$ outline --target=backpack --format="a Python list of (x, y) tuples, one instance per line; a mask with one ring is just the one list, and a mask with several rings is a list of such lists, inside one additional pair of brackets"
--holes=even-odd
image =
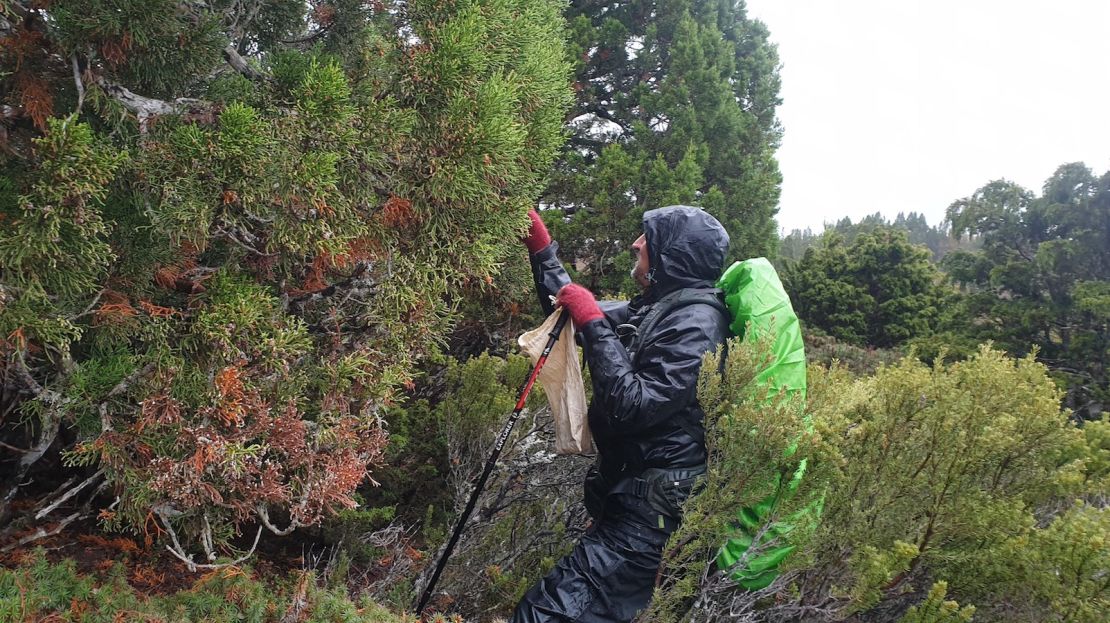
[(757, 339), (768, 331), (774, 331), (772, 350), (775, 361), (756, 378), (759, 384), (767, 387), (770, 394), (775, 394), (784, 386), (788, 395), (799, 392), (805, 397), (806, 379), (804, 347), (797, 317), (775, 269), (767, 259), (761, 257), (733, 263), (718, 280), (715, 288), (685, 288), (676, 290), (664, 296), (652, 306), (641, 322), (629, 350), (633, 353), (633, 364), (637, 363), (642, 337), (652, 334), (657, 323), (675, 309), (697, 303), (711, 305), (729, 317), (731, 336), (752, 340)]
[[(756, 383), (767, 390), (765, 400), (777, 395), (782, 388), (788, 395), (800, 393), (804, 400), (806, 388), (806, 365), (802, 338), (797, 316), (774, 268), (766, 258), (754, 258), (732, 264), (722, 275), (713, 288), (689, 288), (677, 290), (661, 298), (644, 317), (633, 343), (634, 362), (639, 353), (639, 337), (650, 335), (659, 321), (676, 308), (698, 303), (711, 305), (727, 315), (731, 336), (755, 341), (771, 331), (773, 361), (757, 376)], [(779, 501), (796, 491), (804, 475), (807, 461), (803, 457), (792, 474), (780, 474), (779, 479), (788, 478), (785, 485), (777, 488), (777, 492), (752, 506), (741, 508), (733, 525), (735, 532), (720, 548), (715, 561), (719, 569), (731, 572), (733, 579), (746, 588), (754, 590), (768, 586), (779, 574), (778, 567), (795, 548), (789, 541), (796, 521), (809, 514), (820, 515), (821, 501), (804, 509), (788, 520), (765, 525)], [(679, 425), (696, 439), (704, 443), (704, 429), (683, 419)], [(754, 543), (764, 551), (736, 567)], [(797, 447), (793, 445), (786, 450), (786, 456), (792, 455)], [(773, 539), (778, 544), (766, 547)], [(722, 361), (727, 355), (727, 342)]]

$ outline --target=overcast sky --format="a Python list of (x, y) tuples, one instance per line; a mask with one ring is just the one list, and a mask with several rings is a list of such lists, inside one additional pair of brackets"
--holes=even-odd
[(767, 25), (780, 53), (783, 103), (778, 116), (786, 131), (778, 156), (784, 180), (778, 220), (784, 232), (809, 226), (820, 232), (822, 223), (849, 216), (855, 219), (877, 211), (893, 218), (899, 211), (924, 213), (931, 225), (941, 220), (948, 205), (994, 179), (1005, 178), (1037, 191), (1060, 164), (1082, 160), (1099, 175), (1110, 169), (1110, 0), (747, 0), (749, 14)]

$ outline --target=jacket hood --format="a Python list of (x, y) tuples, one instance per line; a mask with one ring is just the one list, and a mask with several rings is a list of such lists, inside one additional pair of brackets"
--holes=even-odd
[(728, 250), (730, 239), (724, 228), (718, 220), (700, 208), (682, 205), (677, 205), (650, 210), (644, 214), (642, 224), (648, 247), (653, 295), (658, 296), (682, 287), (711, 287), (721, 275)]

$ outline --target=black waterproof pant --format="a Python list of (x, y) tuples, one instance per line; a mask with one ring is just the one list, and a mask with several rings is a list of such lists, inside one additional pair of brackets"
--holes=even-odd
[(607, 499), (605, 516), (594, 524), (578, 542), (572, 552), (560, 560), (552, 571), (528, 591), (514, 612), (511, 623), (581, 622), (588, 623), (608, 623), (627, 622), (648, 605), (651, 598), (664, 544), (678, 525), (673, 519), (661, 515), (650, 507), (645, 499), (630, 495), (620, 494)]

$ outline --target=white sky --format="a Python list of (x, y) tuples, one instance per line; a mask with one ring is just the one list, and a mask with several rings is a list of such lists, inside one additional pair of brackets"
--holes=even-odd
[(877, 211), (891, 218), (900, 211), (924, 213), (931, 225), (941, 220), (948, 205), (994, 179), (1006, 178), (1039, 192), (1044, 181), (1064, 162), (1083, 161), (1099, 175), (1110, 169), (1110, 0), (747, 0), (749, 15), (765, 22), (780, 52), (782, 86), (779, 118), (786, 131), (778, 156), (784, 179), (778, 218), (781, 230), (814, 227), (848, 216), (854, 220)]

